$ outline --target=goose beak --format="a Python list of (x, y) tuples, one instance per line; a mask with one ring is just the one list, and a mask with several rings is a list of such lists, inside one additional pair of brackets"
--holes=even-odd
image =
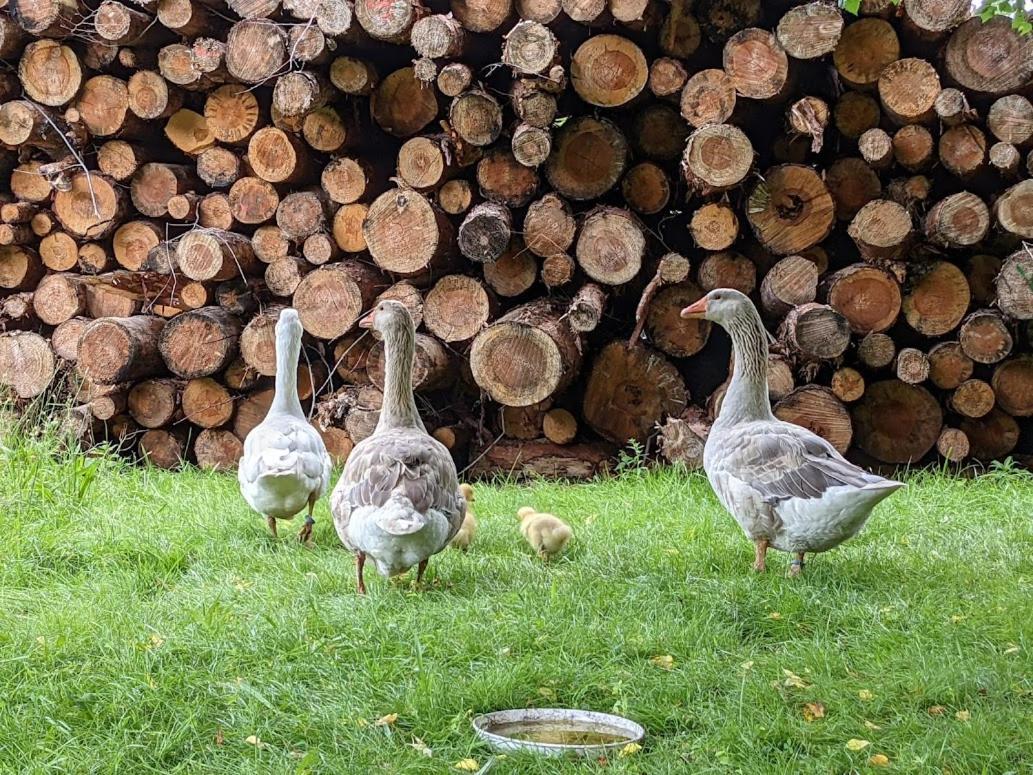
[(358, 327), (365, 329), (372, 329), (374, 326), (375, 311), (371, 311), (371, 312), (361, 318), (358, 322)]
[(697, 319), (704, 318), (707, 308), (707, 298), (703, 297), (681, 311), (680, 317), (684, 319)]

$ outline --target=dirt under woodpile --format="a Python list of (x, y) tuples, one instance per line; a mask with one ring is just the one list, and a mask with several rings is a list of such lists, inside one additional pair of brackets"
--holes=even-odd
[(715, 287), (735, 287), (754, 297), (775, 340), (768, 371), (776, 415), (814, 430), (868, 465), (998, 459), (1033, 444), (1033, 254), (1024, 244), (1033, 230), (1033, 38), (1017, 34), (1007, 18), (969, 19), (969, 0), (863, 0), (858, 18), (831, 4), (737, 0), (271, 0), (6, 0), (0, 17), (0, 128), (0, 384), (19, 402), (55, 390), (74, 397), (67, 418), (86, 444), (110, 441), (161, 466), (234, 467), (245, 436), (268, 409), (275, 366), (273, 331), (279, 308), (295, 306), (306, 331), (300, 394), (339, 461), (376, 426), (384, 374), (383, 347), (354, 324), (380, 297), (403, 301), (418, 323), (415, 382), (425, 422), (472, 476), (496, 471), (578, 477), (604, 470), (629, 440), (695, 467), (729, 372), (728, 338), (704, 321), (680, 321), (677, 311)]

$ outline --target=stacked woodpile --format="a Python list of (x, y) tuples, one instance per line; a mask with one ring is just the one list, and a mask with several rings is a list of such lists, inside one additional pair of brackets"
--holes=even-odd
[(207, 0), (7, 0), (0, 23), (0, 173), (0, 383), (21, 400), (74, 382), (74, 419), (87, 440), (112, 440), (162, 466), (230, 467), (270, 403), (275, 316), (285, 304), (297, 308), (307, 336), (299, 384), (330, 449), (341, 459), (376, 424), (384, 372), (383, 347), (354, 324), (380, 297), (403, 301), (419, 324), (415, 383), (429, 428), (476, 474), (497, 470), (575, 476), (599, 471), (629, 439), (694, 465), (728, 375), (728, 340), (703, 321), (680, 321), (677, 311), (714, 287), (735, 287), (755, 298), (772, 332), (771, 391), (779, 416), (810, 427), (865, 461), (888, 463), (999, 458), (1014, 451), (1033, 411), (1033, 255), (1022, 242), (1033, 237), (1033, 42), (1001, 19), (969, 19), (969, 0), (865, 0), (857, 18), (830, 4), (728, 0)]

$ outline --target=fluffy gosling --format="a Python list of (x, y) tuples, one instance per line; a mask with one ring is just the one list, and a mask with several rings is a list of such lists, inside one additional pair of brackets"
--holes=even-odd
[(530, 507), (524, 507), (518, 510), (521, 532), (530, 545), (538, 554), (541, 559), (547, 560), (563, 551), (573, 534), (571, 528), (559, 518), (551, 514), (541, 513)]
[(477, 529), (477, 522), (472, 505), (475, 500), (474, 492), (472, 486), (466, 483), (461, 483), (460, 489), (466, 501), (466, 510), (464, 520), (459, 530), (453, 538), (451, 542), (452, 546), (466, 552), (472, 542)]

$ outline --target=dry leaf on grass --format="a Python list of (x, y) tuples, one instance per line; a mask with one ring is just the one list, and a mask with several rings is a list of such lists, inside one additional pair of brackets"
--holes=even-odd
[(454, 768), (461, 771), (471, 772), (475, 772), (480, 769), (478, 762), (472, 758), (464, 758), (454, 764)]
[(964, 722), (968, 722), (971, 717), (970, 711), (966, 710), (960, 710), (955, 713), (956, 720)]
[(1009, 647), (1002, 653), (1005, 655), (1010, 655), (1018, 653), (1020, 650), (1020, 646), (1013, 644), (1009, 644)]
[(642, 745), (632, 742), (624, 746), (618, 753), (618, 758), (626, 758), (632, 756), (637, 753), (642, 749)]
[(780, 612), (774, 611), (775, 612), (770, 612), (767, 616), (768, 619), (775, 620), (779, 620), (783, 617)]
[(657, 667), (667, 670), (673, 669), (674, 665), (674, 659), (672, 655), (655, 655), (649, 660)]
[(224, 743), (224, 734), (222, 728), (218, 728), (214, 737), (214, 741), (216, 746), (222, 746)]
[(410, 745), (412, 747), (426, 757), (431, 757), (433, 754), (432, 750), (418, 737), (414, 737)]
[(875, 724), (871, 721), (865, 720), (863, 725), (868, 729), (874, 731), (882, 730), (880, 726)]
[(858, 696), (860, 700), (865, 701), (871, 701), (874, 697), (874, 693), (867, 689), (863, 689), (858, 692)]
[(257, 735), (249, 735), (245, 740), (246, 744), (252, 745), (260, 749), (263, 749), (267, 747), (267, 744), (260, 739)]
[(549, 687), (542, 686), (538, 688), (538, 694), (544, 698), (551, 700), (555, 700), (557, 696), (555, 690)]
[(782, 669), (785, 676), (784, 686), (788, 687), (802, 689), (808, 688), (809, 684), (799, 676), (792, 672), (786, 669)]
[(390, 713), (381, 717), (375, 722), (374, 726), (385, 726), (389, 727), (394, 725), (398, 718), (398, 713)]
[(934, 705), (929, 707), (927, 711), (929, 715), (934, 716), (942, 716), (946, 712), (946, 708), (941, 705)]
[(890, 765), (890, 759), (885, 755), (880, 753), (872, 755), (869, 759), (869, 765), (875, 767), (886, 767)]
[(857, 752), (865, 749), (870, 745), (870, 741), (856, 738), (852, 738), (846, 742), (846, 746), (847, 750)]
[(804, 705), (802, 712), (805, 721), (811, 722), (825, 717), (825, 706), (820, 702), (809, 702)]

